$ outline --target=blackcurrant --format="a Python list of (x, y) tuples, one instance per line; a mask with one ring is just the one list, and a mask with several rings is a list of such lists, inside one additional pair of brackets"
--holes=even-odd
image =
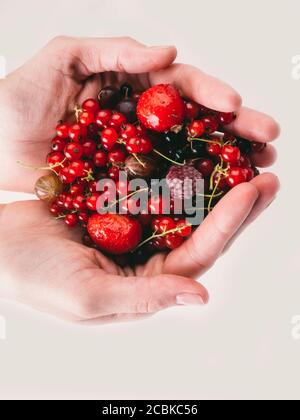
[(187, 149), (187, 153), (190, 158), (202, 157), (206, 155), (206, 143), (199, 141), (192, 141), (190, 145)]
[(116, 110), (125, 115), (127, 122), (132, 123), (136, 121), (137, 120), (136, 111), (137, 104), (134, 100), (130, 98), (126, 98), (119, 102), (116, 106)]
[(120, 90), (121, 95), (125, 98), (127, 98), (132, 96), (133, 90), (132, 86), (128, 83), (125, 83), (121, 85)]
[(245, 155), (249, 154), (251, 150), (251, 142), (245, 139), (237, 137), (239, 138), (236, 139), (236, 143), (242, 154)]
[(105, 108), (114, 108), (119, 101), (120, 101), (121, 97), (119, 89), (113, 86), (107, 86), (103, 88), (99, 92), (98, 96), (98, 100), (100, 105), (102, 109)]

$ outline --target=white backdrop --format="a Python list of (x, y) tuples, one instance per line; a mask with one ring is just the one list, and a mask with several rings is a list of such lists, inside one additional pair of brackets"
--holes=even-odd
[[(25, 2), (14, 0), (0, 0), (0, 54), (6, 58), (9, 72), (20, 65), (55, 35), (110, 36), (129, 35), (149, 44), (175, 44), (179, 50), (178, 60), (196, 65), (234, 85), (244, 97), (244, 103), (271, 114), (282, 123), (282, 135), (277, 144), (279, 159), (272, 169), (281, 177), (282, 189), (277, 200), (260, 219), (240, 237), (233, 247), (202, 280), (211, 293), (211, 303), (205, 308), (174, 308), (143, 322), (101, 327), (80, 327), (64, 323), (12, 303), (0, 302), (0, 315), (6, 319), (6, 340), (0, 340), (0, 398), (188, 398), (300, 398), (300, 342), (292, 334), (292, 316), (300, 315), (299, 252), (299, 144), (298, 133), (300, 98), (300, 81), (292, 78), (292, 57), (300, 53), (299, 0), (242, 1), (190, 0), (183, 2), (171, 0), (80, 0), (29, 0)], [(0, 198), (2, 202), (26, 197), (1, 191)]]

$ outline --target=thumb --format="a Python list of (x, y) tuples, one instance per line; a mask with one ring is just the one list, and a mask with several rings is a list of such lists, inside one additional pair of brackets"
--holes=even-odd
[(148, 47), (129, 37), (115, 38), (76, 38), (60, 36), (50, 42), (44, 52), (51, 55), (66, 74), (70, 74), (70, 70), (75, 71), (77, 78), (85, 78), (93, 74), (109, 71), (132, 73), (145, 73), (162, 69), (169, 66), (176, 58), (177, 52), (175, 46), (157, 47)]
[(99, 317), (114, 314), (145, 314), (154, 313), (161, 310), (175, 305), (204, 304), (208, 303), (208, 293), (202, 285), (192, 279), (173, 275), (159, 275), (152, 277), (134, 277), (106, 276), (99, 284), (99, 280), (95, 283), (95, 289), (90, 291), (93, 297), (93, 312), (89, 317)]

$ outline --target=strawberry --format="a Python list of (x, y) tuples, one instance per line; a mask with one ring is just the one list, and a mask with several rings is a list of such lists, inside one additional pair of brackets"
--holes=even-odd
[(170, 85), (166, 84), (160, 84), (152, 87), (144, 92), (140, 97), (137, 107), (137, 115), (140, 122), (149, 129), (159, 132), (163, 132), (171, 130), (176, 132), (180, 129), (184, 119), (185, 109), (184, 103), (177, 89)]
[(137, 246), (141, 239), (142, 235), (142, 227), (138, 221), (125, 215), (113, 214), (95, 214), (90, 217), (87, 228), (90, 236), (95, 243), (104, 251), (114, 255), (120, 255), (132, 251)]

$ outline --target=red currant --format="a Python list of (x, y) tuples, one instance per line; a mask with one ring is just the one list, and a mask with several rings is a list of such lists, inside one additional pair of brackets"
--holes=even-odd
[(65, 199), (67, 195), (66, 193), (63, 193), (59, 195), (56, 202), (57, 202), (57, 204), (62, 210), (64, 207), (64, 205)]
[(237, 167), (231, 167), (229, 170), (227, 178), (226, 176), (226, 181), (229, 186), (232, 187), (232, 188), (241, 183), (246, 182), (246, 175), (243, 168)]
[(229, 124), (234, 121), (235, 117), (236, 117), (234, 113), (230, 112), (229, 113), (219, 112), (218, 115), (219, 120), (220, 124), (224, 126)]
[(158, 196), (151, 196), (148, 204), (148, 208), (150, 213), (153, 214), (162, 214), (167, 210), (165, 201), (161, 195), (156, 195)]
[(69, 143), (65, 148), (64, 152), (67, 159), (71, 161), (77, 160), (80, 159), (83, 153), (83, 149), (81, 145), (78, 143)]
[(195, 102), (191, 100), (187, 100), (189, 101), (185, 101), (185, 117), (189, 120), (195, 120), (198, 116), (200, 112), (200, 106)]
[(113, 128), (107, 128), (102, 131), (101, 138), (102, 145), (108, 150), (112, 149), (113, 146), (117, 143), (118, 139), (118, 135), (117, 131)]
[(137, 136), (137, 131), (136, 127), (132, 124), (124, 124), (120, 132), (120, 135), (123, 140), (127, 141), (127, 140)]
[(112, 111), (108, 109), (103, 109), (98, 112), (96, 116), (96, 124), (101, 128), (107, 128), (110, 120), (112, 116)]
[(246, 182), (250, 182), (254, 177), (254, 170), (250, 167), (247, 167), (243, 168), (243, 170), (244, 173), (246, 178)]
[(110, 150), (110, 151), (108, 155), (108, 159), (110, 163), (115, 163), (113, 164), (120, 163), (124, 163), (126, 159), (127, 155), (125, 151), (122, 146), (116, 145)]
[(75, 197), (73, 201), (73, 205), (76, 210), (80, 210), (81, 211), (86, 209), (86, 197), (83, 195), (79, 195)]
[(168, 248), (172, 250), (177, 248), (183, 243), (184, 239), (184, 238), (178, 235), (174, 234), (168, 234), (165, 238), (165, 243)]
[(69, 214), (65, 217), (64, 221), (67, 226), (71, 228), (76, 226), (78, 223), (78, 218), (76, 214)]
[(147, 137), (134, 137), (130, 139), (129, 139), (126, 144), (126, 148), (129, 153), (135, 153), (146, 154), (150, 153), (153, 149), (152, 143), (150, 139)]
[(205, 128), (203, 121), (199, 120), (196, 120), (192, 122), (187, 126), (188, 134), (189, 136), (194, 137), (200, 137), (204, 134)]
[(118, 130), (119, 130), (122, 125), (126, 123), (126, 118), (123, 114), (119, 112), (115, 112), (112, 116), (109, 122), (109, 126), (112, 127), (113, 127)]
[(166, 244), (165, 237), (161, 236), (162, 237), (157, 237), (152, 240), (151, 243), (152, 247), (160, 251), (164, 251), (166, 248)]
[(118, 181), (119, 179), (120, 171), (118, 167), (114, 166), (113, 166), (108, 169), (108, 174), (109, 178), (115, 181)]
[(91, 161), (88, 160), (83, 162), (84, 168), (84, 173), (85, 175), (89, 173), (91, 173), (91, 175), (94, 171), (94, 166), (92, 161)]
[(93, 112), (89, 111), (84, 111), (80, 113), (79, 119), (80, 123), (84, 126), (87, 126), (95, 122), (95, 116)]
[(80, 141), (87, 136), (87, 129), (84, 125), (78, 124), (77, 123), (72, 125), (71, 125), (69, 129), (69, 138), (75, 142), (79, 142)]
[(247, 156), (241, 155), (239, 161), (239, 165), (237, 165), (243, 168), (247, 168), (251, 167), (251, 162), (249, 158)]
[(65, 147), (67, 143), (66, 140), (61, 138), (57, 136), (52, 140), (51, 145), (52, 150), (56, 152), (63, 152)]
[(144, 126), (140, 124), (136, 126), (137, 134), (139, 137), (142, 136), (147, 136), (147, 130), (145, 126), (144, 128)]
[(128, 194), (128, 185), (129, 185), (127, 181), (122, 181), (118, 180), (116, 183), (116, 190), (117, 194), (121, 197), (127, 196)]
[(69, 173), (77, 178), (82, 177), (85, 175), (85, 166), (83, 161), (80, 160), (76, 160), (72, 162), (69, 167)]
[(165, 216), (158, 219), (157, 231), (160, 233), (163, 233), (170, 230), (175, 229), (176, 225), (175, 221), (170, 217)]
[(175, 233), (178, 235), (182, 237), (187, 237), (191, 235), (192, 231), (192, 226), (188, 224), (187, 224), (186, 220), (179, 220), (177, 223), (176, 228), (180, 229)]
[(94, 193), (89, 197), (87, 198), (86, 203), (88, 209), (92, 211), (97, 211), (97, 202), (100, 196), (100, 194), (98, 193)]
[(108, 161), (108, 156), (106, 152), (101, 150), (95, 153), (93, 157), (93, 161), (96, 167), (104, 167), (107, 165)]
[(60, 123), (62, 124), (58, 124), (56, 128), (57, 136), (63, 139), (67, 139), (69, 135), (69, 128), (68, 124)]
[(66, 196), (64, 202), (64, 208), (67, 210), (72, 210), (74, 208), (73, 201), (73, 196), (72, 198), (71, 194), (66, 194)]
[(77, 184), (73, 184), (70, 188), (70, 194), (73, 196), (81, 195), (84, 191), (84, 184), (82, 183), (75, 183)]
[(54, 168), (57, 173), (60, 173), (65, 166), (66, 168), (67, 163), (64, 161), (66, 160), (64, 154), (60, 152), (52, 152), (54, 153), (50, 153), (47, 157), (47, 164), (51, 167), (55, 166), (55, 168)]
[(221, 145), (218, 143), (214, 142), (212, 143), (208, 143), (206, 147), (207, 153), (212, 156), (219, 156), (221, 152)]
[(85, 211), (82, 211), (78, 213), (78, 219), (82, 224), (86, 225), (89, 219), (89, 213)]
[(61, 208), (58, 204), (57, 202), (53, 202), (50, 206), (49, 211), (50, 209), (50, 213), (55, 217), (58, 217), (61, 213)]
[(241, 156), (239, 148), (235, 146), (228, 145), (224, 145), (222, 148), (221, 153), (222, 158), (225, 162), (230, 163), (237, 163), (239, 160)]
[(82, 143), (83, 154), (83, 157), (92, 158), (97, 149), (97, 145), (96, 145), (95, 141), (87, 139), (87, 140)]
[(260, 152), (266, 148), (266, 143), (256, 142), (251, 142), (251, 150), (254, 152)]
[(214, 186), (218, 185), (218, 189), (224, 191), (225, 191), (228, 186), (227, 187), (226, 177), (224, 175), (217, 172), (217, 173), (214, 174), (213, 179), (213, 184)]
[(215, 166), (212, 160), (207, 158), (202, 158), (197, 161), (196, 168), (204, 177), (210, 177), (213, 171)]
[(205, 117), (200, 121), (202, 121), (204, 125), (205, 131), (208, 134), (210, 134), (216, 131), (218, 131), (217, 130), (219, 126), (219, 121), (217, 116), (215, 115), (210, 115)]
[(90, 98), (83, 102), (82, 107), (82, 108), (84, 111), (88, 111), (95, 114), (96, 112), (100, 110), (100, 107), (98, 103), (95, 99)]

